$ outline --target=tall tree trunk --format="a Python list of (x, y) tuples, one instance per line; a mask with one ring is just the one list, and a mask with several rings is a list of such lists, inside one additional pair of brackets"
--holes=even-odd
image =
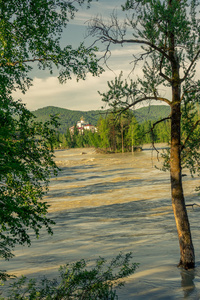
[[(171, 122), (171, 146), (170, 167), (171, 183), (172, 203), (178, 234), (180, 249), (180, 260), (179, 265), (186, 269), (194, 268), (195, 264), (195, 258), (194, 249), (191, 236), (190, 228), (183, 192), (182, 183), (181, 160), (180, 156), (181, 152), (180, 133), (180, 123), (181, 117), (180, 102), (174, 101), (172, 105)], [(173, 97), (175, 101), (177, 95), (174, 94)], [(173, 91), (175, 94), (178, 91)]]

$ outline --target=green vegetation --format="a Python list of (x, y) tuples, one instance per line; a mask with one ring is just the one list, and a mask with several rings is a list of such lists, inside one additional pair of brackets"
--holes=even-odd
[(110, 45), (133, 46), (133, 57), (131, 61), (133, 77), (129, 74), (128, 78), (123, 79), (123, 73), (114, 79), (108, 82), (108, 88), (105, 93), (100, 93), (102, 100), (113, 109), (123, 112), (142, 103), (148, 104), (152, 101), (158, 101), (168, 105), (170, 110), (169, 118), (171, 126), (170, 135), (170, 158), (168, 162), (170, 172), (171, 194), (172, 205), (177, 228), (180, 250), (180, 258), (179, 265), (186, 269), (195, 268), (195, 256), (182, 184), (182, 167), (188, 167), (191, 173), (200, 175), (200, 158), (198, 154), (200, 149), (199, 137), (197, 128), (200, 121), (192, 116), (200, 101), (200, 81), (197, 76), (198, 66), (200, 59), (200, 20), (199, 13), (200, 3), (195, 0), (144, 0), (126, 0), (121, 7), (126, 14), (124, 21), (119, 20), (115, 12), (111, 15), (109, 21), (105, 21), (100, 15), (95, 17), (90, 21), (88, 32), (95, 40), (101, 41), (106, 50), (105, 59), (107, 64), (113, 49)]
[[(47, 190), (50, 177), (52, 173), (57, 174), (57, 168), (54, 162), (53, 147), (55, 143), (55, 130), (49, 128), (58, 123), (54, 118), (43, 124), (36, 122), (34, 117), (21, 103), (3, 100), (0, 112), (1, 125), (0, 130), (0, 143), (1, 147), (0, 158), (0, 226), (1, 224), (0, 237), (1, 241), (0, 246), (0, 257), (8, 259), (13, 256), (11, 251), (16, 244), (31, 244), (29, 233), (30, 227), (35, 233), (39, 237), (39, 231), (42, 225), (46, 227), (48, 232), (52, 233), (51, 225), (55, 223), (46, 216), (48, 205), (42, 199)], [(4, 277), (3, 272), (0, 277)]]
[(145, 122), (148, 121), (157, 121), (158, 119), (162, 119), (170, 115), (170, 110), (169, 106), (165, 105), (149, 105), (149, 106), (138, 108), (140, 109), (134, 110), (134, 114), (137, 120), (140, 124)]
[[(0, 5), (0, 68), (1, 72), (0, 79), (0, 240), (0, 257), (7, 260), (13, 256), (12, 252), (16, 244), (31, 244), (31, 238), (33, 231), (38, 238), (42, 226), (46, 227), (48, 233), (52, 233), (51, 225), (54, 223), (47, 216), (48, 205), (42, 199), (47, 189), (50, 176), (56, 173), (57, 169), (53, 160), (53, 144), (55, 144), (55, 133), (54, 126), (58, 126), (55, 116), (43, 123), (35, 121), (35, 117), (17, 100), (12, 97), (14, 91), (19, 90), (24, 93), (32, 85), (32, 80), (29, 76), (35, 62), (40, 70), (48, 69), (52, 73), (54, 68), (58, 69), (59, 82), (64, 83), (73, 74), (79, 79), (84, 79), (88, 72), (98, 76), (103, 70), (98, 66), (95, 53), (97, 48), (86, 48), (82, 43), (74, 50), (70, 44), (62, 48), (60, 42), (62, 31), (67, 25), (70, 19), (73, 19), (77, 9), (85, 3), (89, 4), (91, 1), (79, 0), (75, 1), (33, 0), (28, 1), (20, 0), (3, 0)], [(6, 278), (6, 273), (2, 272), (0, 278)]]
[(120, 254), (109, 263), (105, 259), (100, 257), (96, 262), (95, 267), (88, 267), (88, 263), (83, 259), (73, 264), (60, 267), (59, 272), (59, 279), (48, 280), (46, 277), (40, 283), (35, 280), (27, 280), (27, 278), (23, 277), (15, 281), (7, 290), (7, 294), (6, 298), (0, 297), (1, 300), (7, 299), (8, 300), (37, 300), (41, 299), (52, 300), (79, 300), (93, 299), (96, 300), (100, 299), (109, 300), (113, 300), (118, 299), (116, 288), (121, 288), (124, 284), (123, 279), (134, 273), (139, 264), (130, 262), (132, 258), (131, 253), (124, 255)]
[(69, 127), (65, 133), (57, 133), (57, 139), (54, 146), (58, 149), (71, 148), (90, 147), (94, 147), (103, 149), (107, 151), (116, 152), (129, 152), (134, 150), (146, 143), (161, 143), (159, 142), (169, 143), (170, 135), (170, 123), (168, 119), (164, 122), (160, 123), (154, 128), (154, 121), (146, 121), (139, 125), (131, 110), (128, 114), (124, 115), (120, 115), (112, 113), (108, 113), (104, 119), (102, 115), (97, 124), (97, 132), (92, 133), (91, 131), (85, 130), (80, 134), (77, 128), (75, 123), (74, 126), (74, 133), (70, 133)]
[[(119, 115), (99, 110), (86, 112), (82, 111), (76, 111), (55, 107), (46, 107), (33, 112), (33, 113), (37, 118), (37, 120), (43, 122), (49, 120), (49, 115), (58, 115), (60, 126), (58, 127), (57, 138), (55, 145), (56, 148), (64, 148), (89, 147), (94, 146), (94, 147), (106, 149), (110, 151), (132, 151), (134, 147), (147, 143), (155, 142), (169, 142), (170, 134), (170, 125), (168, 120), (159, 124), (152, 130), (153, 124), (160, 119), (168, 116), (169, 112), (169, 107), (162, 105), (164, 106), (158, 106), (144, 107), (134, 111), (130, 110), (128, 114), (124, 115)], [(76, 128), (74, 134), (70, 134), (69, 127), (76, 126), (77, 121), (80, 120), (82, 116), (91, 124), (97, 126), (97, 132), (93, 133), (87, 130), (84, 130), (84, 134), (80, 134)]]
[[(58, 127), (58, 131), (62, 133), (66, 133), (67, 129), (75, 124), (83, 116), (85, 120), (86, 120), (92, 125), (96, 126), (100, 118), (106, 118), (108, 112), (100, 110), (84, 111), (69, 110), (67, 109), (52, 106), (48, 106), (31, 112), (36, 116), (37, 120), (42, 122), (49, 121), (50, 115), (58, 115), (59, 119), (60, 126)], [(168, 116), (170, 112), (169, 107), (164, 105), (152, 105), (154, 106), (143, 107), (132, 111), (137, 120), (140, 124), (146, 121), (156, 121), (163, 118)]]
[(90, 111), (87, 112), (83, 111), (77, 111), (60, 108), (52, 106), (48, 106), (37, 110), (32, 112), (37, 118), (38, 121), (44, 122), (49, 120), (50, 115), (58, 115), (59, 117), (59, 121), (60, 125), (58, 129), (60, 133), (66, 133), (67, 129), (75, 124), (83, 116), (85, 120), (86, 120), (91, 124), (96, 125), (98, 121), (99, 117), (102, 112), (98, 110)]

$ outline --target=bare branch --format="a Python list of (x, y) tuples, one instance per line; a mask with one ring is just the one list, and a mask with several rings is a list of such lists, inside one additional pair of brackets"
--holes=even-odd
[(130, 77), (131, 73), (133, 73), (138, 63), (139, 62), (145, 59), (146, 61), (146, 57), (147, 57), (156, 50), (151, 49), (150, 50), (144, 53), (140, 53), (138, 56), (137, 58), (137, 56), (133, 54), (133, 56), (134, 60), (131, 62), (129, 63), (131, 64), (133, 63), (134, 64), (132, 69), (129, 74), (128, 77)]
[(99, 38), (97, 39), (102, 41), (102, 43), (123, 44), (128, 43), (135, 44), (148, 45), (148, 46), (162, 54), (167, 60), (171, 61), (171, 59), (167, 52), (163, 50), (163, 47), (160, 47), (151, 42), (147, 40), (140, 39), (134, 38), (136, 39), (125, 39), (124, 37), (126, 33), (126, 28), (124, 24), (124, 28), (121, 28), (116, 17), (112, 15), (110, 24), (106, 25), (100, 17), (97, 17), (90, 21), (88, 28), (89, 35), (98, 37)]
[(169, 120), (172, 118), (169, 116), (164, 118), (160, 120), (159, 120), (153, 124), (152, 128), (150, 129), (153, 130), (156, 125), (164, 121)]
[[(117, 111), (120, 114), (126, 111), (132, 107), (146, 100), (158, 100), (163, 101), (167, 103), (171, 106), (171, 102), (167, 99), (159, 97), (155, 98), (157, 97), (146, 97), (139, 99), (128, 105), (124, 108), (122, 110), (122, 108)], [(163, 119), (160, 121), (158, 121), (158, 123), (165, 120), (166, 119), (170, 119), (170, 117), (166, 117), (168, 118)], [(156, 122), (155, 125), (157, 124)], [(127, 104), (126, 102), (125, 104)], [(161, 100), (162, 99), (164, 100)]]
[(199, 207), (200, 207), (200, 205), (195, 203), (191, 204), (184, 205), (187, 207), (192, 206), (193, 209), (195, 205)]

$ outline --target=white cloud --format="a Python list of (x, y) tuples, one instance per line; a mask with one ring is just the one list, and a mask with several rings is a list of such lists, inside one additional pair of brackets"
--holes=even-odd
[[(17, 99), (21, 98), (22, 102), (26, 104), (28, 109), (33, 110), (47, 106), (55, 106), (75, 110), (94, 110), (99, 109), (105, 104), (101, 101), (101, 97), (97, 91), (104, 92), (108, 89), (107, 81), (113, 80), (117, 75), (118, 77), (123, 68), (123, 78), (127, 78), (132, 68), (129, 64), (125, 69), (126, 64), (123, 59), (117, 59), (115, 65), (114, 63), (110, 64), (113, 71), (107, 69), (100, 77), (94, 77), (90, 74), (87, 75), (86, 80), (81, 80), (77, 82), (74, 75), (72, 80), (67, 81), (67, 83), (61, 85), (56, 77), (51, 77), (41, 78), (35, 77), (33, 80), (33, 86), (29, 89), (25, 95), (18, 91), (12, 95)], [(142, 71), (139, 68), (136, 72), (138, 76)]]
[(19, 91), (14, 93), (13, 96), (17, 99), (21, 98), (23, 103), (25, 103), (28, 109), (33, 110), (47, 106), (52, 106), (50, 105), (76, 110), (89, 110), (100, 109), (103, 104), (99, 95), (97, 91), (100, 90), (102, 93), (107, 87), (107, 80), (113, 77), (112, 72), (106, 72), (100, 77), (94, 77), (89, 74), (86, 80), (80, 80), (78, 83), (75, 78), (69, 81), (65, 84), (61, 85), (56, 77), (49, 77), (44, 79), (38, 78), (33, 78), (33, 86), (29, 89), (25, 95), (21, 94)]

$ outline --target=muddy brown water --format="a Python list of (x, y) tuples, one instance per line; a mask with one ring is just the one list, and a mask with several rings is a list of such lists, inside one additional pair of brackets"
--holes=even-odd
[[(144, 151), (138, 153), (112, 154), (97, 154), (94, 149), (75, 149), (56, 151), (56, 160), (61, 170), (57, 178), (52, 178), (49, 192), (45, 199), (50, 204), (49, 215), (57, 224), (53, 227), (54, 235), (50, 237), (43, 229), (38, 240), (34, 238), (30, 248), (18, 246), (15, 250), (15, 257), (8, 262), (1, 262), (1, 269), (5, 269), (12, 274), (39, 278), (44, 275), (53, 278), (59, 275), (57, 271), (60, 265), (76, 261), (82, 258), (86, 259), (95, 260), (100, 256), (109, 260), (121, 251), (125, 253), (132, 252), (134, 262), (141, 264), (135, 273), (127, 279), (125, 287), (118, 291), (119, 299), (200, 299), (200, 244), (199, 233), (200, 207), (188, 208), (188, 210), (196, 256), (196, 270), (185, 271), (176, 267), (179, 260), (179, 248), (175, 223), (171, 206), (169, 174), (161, 171), (153, 166), (161, 167), (161, 160), (157, 161), (157, 153), (146, 146)], [(195, 203), (200, 204), (199, 197), (194, 188), (199, 184), (199, 178), (191, 178), (188, 173), (184, 171), (188, 176), (183, 177), (186, 204)]]

